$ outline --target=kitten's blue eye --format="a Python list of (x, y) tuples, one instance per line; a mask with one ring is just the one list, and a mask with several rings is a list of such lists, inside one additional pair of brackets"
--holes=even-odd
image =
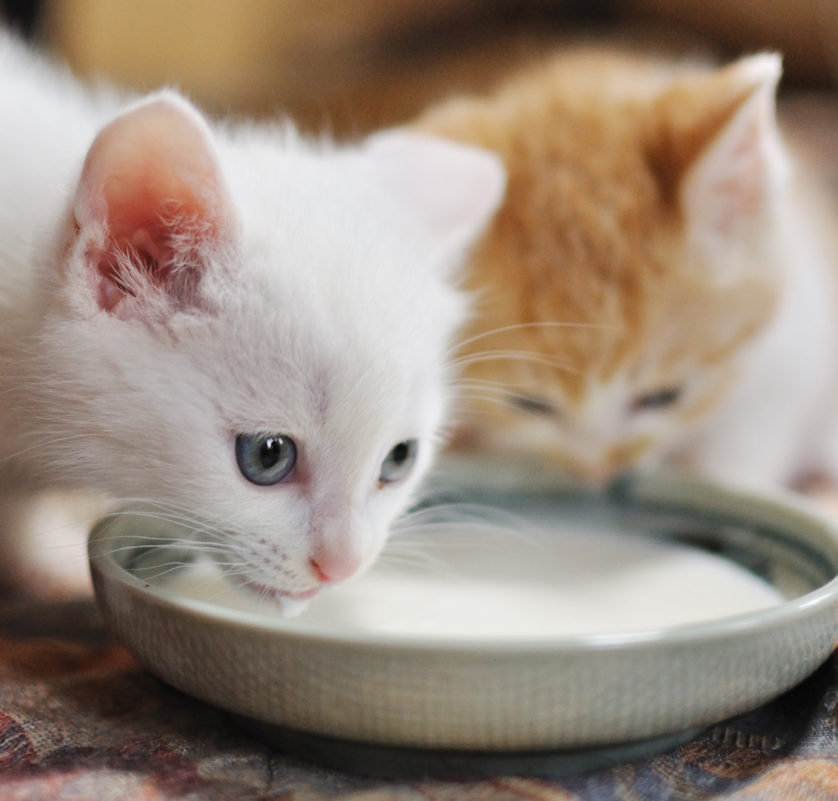
[(414, 438), (396, 444), (382, 462), (379, 480), (380, 484), (387, 484), (395, 482), (407, 476), (415, 463), (418, 451), (418, 442)]
[(281, 482), (291, 474), (296, 464), (297, 454), (296, 445), (291, 438), (280, 434), (258, 433), (256, 434), (241, 434), (236, 437), (235, 452), (240, 471), (247, 480), (258, 485), (271, 485)]
[(646, 410), (665, 408), (674, 404), (678, 401), (681, 395), (681, 389), (678, 387), (667, 387), (637, 397), (633, 402), (631, 408), (635, 412)]

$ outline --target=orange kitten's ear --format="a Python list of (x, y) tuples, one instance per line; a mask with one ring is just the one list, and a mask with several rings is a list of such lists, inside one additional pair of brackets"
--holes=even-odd
[(152, 297), (166, 296), (180, 306), (191, 303), (202, 272), (200, 245), (224, 236), (233, 221), (207, 124), (192, 106), (174, 93), (164, 92), (128, 110), (102, 129), (87, 154), (74, 203), (75, 223), (86, 244), (84, 255), (87, 283), (93, 287), (99, 309), (122, 316), (132, 316)]
[(775, 111), (775, 91), (781, 72), (780, 58), (774, 55), (760, 55), (744, 59), (717, 73), (700, 89), (708, 94), (711, 104), (704, 120), (696, 120), (696, 127), (706, 138), (683, 174), (678, 194), (690, 235), (711, 246), (728, 247), (733, 237), (758, 220), (773, 196), (773, 191), (786, 174), (786, 161), (777, 130)]

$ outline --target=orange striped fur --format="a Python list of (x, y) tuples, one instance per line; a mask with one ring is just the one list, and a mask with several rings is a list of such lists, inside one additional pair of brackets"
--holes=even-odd
[[(466, 283), (477, 294), (476, 313), (463, 345), (463, 404), (456, 440), (460, 445), (517, 450), (548, 457), (576, 473), (599, 479), (625, 466), (658, 462), (724, 398), (745, 347), (772, 319), (782, 284), (782, 271), (764, 255), (769, 241), (761, 233), (772, 212), (774, 153), (762, 145), (777, 134), (773, 127), (773, 91), (779, 72), (778, 60), (762, 55), (719, 69), (678, 65), (614, 51), (582, 49), (565, 53), (508, 81), (491, 97), (452, 99), (426, 112), (415, 124), (421, 130), (492, 149), (502, 156), (508, 172), (507, 199), (471, 260)], [(729, 175), (715, 162), (708, 168), (710, 189), (696, 189), (698, 214), (691, 207), (689, 183), (698, 165), (732, 130), (738, 138), (722, 156), (744, 166)], [(660, 403), (668, 390), (679, 395), (672, 403)], [(723, 195), (717, 205), (711, 192)]]

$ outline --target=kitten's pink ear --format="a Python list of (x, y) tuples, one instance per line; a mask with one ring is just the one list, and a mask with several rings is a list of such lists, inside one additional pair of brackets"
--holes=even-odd
[(505, 169), (499, 157), (483, 149), (431, 136), (393, 129), (366, 139), (365, 149), (374, 178), (384, 186), (411, 217), (415, 218), (432, 240), (443, 248), (454, 250), (468, 246), (479, 236), (502, 201), (506, 182)]
[[(777, 129), (775, 113), (775, 91), (782, 70), (779, 57), (767, 54), (745, 58), (717, 74), (715, 106), (708, 115), (710, 138), (699, 151), (683, 176), (679, 195), (686, 220), (693, 236), (723, 243), (760, 218), (775, 189), (786, 175), (787, 165)], [(719, 122), (717, 117), (726, 104), (729, 109)], [(711, 82), (706, 88), (711, 94), (715, 85)]]
[(152, 296), (165, 295), (178, 306), (189, 305), (194, 299), (203, 268), (202, 247), (225, 236), (233, 221), (206, 122), (190, 104), (172, 92), (164, 92), (126, 111), (101, 130), (87, 154), (74, 203), (75, 220), (81, 236), (89, 240), (84, 255), (89, 280), (95, 287), (97, 305), (103, 310), (125, 316)]

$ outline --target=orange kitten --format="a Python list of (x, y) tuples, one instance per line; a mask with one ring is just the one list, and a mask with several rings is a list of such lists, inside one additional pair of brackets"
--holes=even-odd
[(677, 464), (711, 476), (755, 484), (789, 483), (805, 471), (818, 470), (838, 476), (838, 439), (834, 438), (836, 361), (833, 278), (821, 230), (812, 218), (816, 206), (802, 202), (793, 163), (777, 131), (774, 93), (780, 74), (779, 57), (760, 54), (719, 69), (671, 64), (618, 52), (582, 50), (567, 53), (510, 81), (490, 98), (450, 100), (425, 114), (417, 123), (421, 129), (498, 151), (509, 170), (506, 203), (472, 259), (468, 283), (478, 294), (477, 313), (462, 349), (464, 408), (456, 440), (460, 446), (543, 457), (587, 479), (602, 480), (627, 467)]

